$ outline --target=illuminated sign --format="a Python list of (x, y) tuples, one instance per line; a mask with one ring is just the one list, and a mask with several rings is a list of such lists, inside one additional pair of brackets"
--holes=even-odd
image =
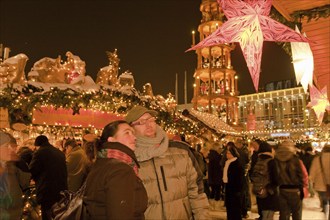
[(290, 133), (273, 133), (269, 135), (272, 137), (286, 137), (290, 136)]
[(73, 115), (72, 109), (68, 109), (60, 108), (56, 109), (53, 107), (44, 106), (37, 110), (33, 110), (33, 119), (32, 123), (34, 124), (53, 125), (62, 126), (85, 127), (89, 127), (102, 128), (106, 125), (112, 121), (125, 118), (123, 116), (115, 113), (110, 112), (96, 111), (98, 110), (80, 109), (79, 114)]

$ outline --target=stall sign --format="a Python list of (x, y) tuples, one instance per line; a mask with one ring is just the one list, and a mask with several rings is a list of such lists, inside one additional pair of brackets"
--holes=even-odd
[(109, 123), (114, 120), (123, 119), (123, 116), (115, 113), (109, 112), (100, 111), (96, 110), (80, 109), (79, 114), (73, 114), (72, 109), (67, 109), (61, 108), (55, 109), (54, 107), (44, 106), (37, 110), (33, 110), (33, 119), (32, 123), (35, 124), (62, 126), (83, 127), (87, 127), (102, 128)]

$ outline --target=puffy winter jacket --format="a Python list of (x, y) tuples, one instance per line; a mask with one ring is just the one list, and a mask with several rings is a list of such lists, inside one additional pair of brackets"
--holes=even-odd
[(145, 218), (155, 220), (159, 219), (168, 220), (173, 219), (177, 220), (192, 219), (192, 214), (195, 220), (202, 219), (209, 219), (208, 212), (208, 201), (206, 196), (203, 192), (203, 176), (199, 168), (196, 160), (190, 150), (188, 145), (182, 142), (174, 141), (170, 141), (169, 146), (166, 152), (160, 156), (144, 161), (139, 161), (140, 166), (139, 175), (147, 191), (148, 197), (148, 207), (145, 213)]
[[(326, 184), (324, 183), (330, 184), (330, 177), (329, 179), (330, 173), (330, 152), (322, 152), (321, 155), (323, 167), (324, 177), (321, 171), (320, 158), (320, 156), (315, 157), (312, 163), (310, 170), (310, 179), (313, 184), (314, 189), (317, 191), (325, 192), (326, 190)], [(323, 179), (326, 178), (326, 180)]]

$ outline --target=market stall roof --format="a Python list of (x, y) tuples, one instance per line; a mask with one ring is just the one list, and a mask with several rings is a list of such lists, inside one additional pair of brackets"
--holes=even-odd
[[(326, 86), (327, 86), (328, 90), (328, 97), (330, 97), (330, 31), (330, 17), (325, 18), (313, 19), (308, 22), (308, 18), (304, 18), (301, 20), (302, 24), (302, 28), (301, 33), (305, 32), (307, 36), (312, 42), (310, 45), (313, 53), (314, 59), (314, 81), (319, 90)], [(314, 10), (316, 8), (328, 5), (330, 8), (329, 0), (307, 0), (303, 1), (299, 0), (273, 0), (273, 5), (288, 21), (293, 21), (292, 13), (297, 11), (306, 10)]]
[(189, 109), (189, 112), (186, 108), (182, 114), (187, 117), (192, 118), (196, 121), (199, 121), (203, 123), (208, 129), (212, 130), (216, 133), (224, 135), (237, 136), (241, 136), (241, 132), (235, 129), (226, 123), (218, 117), (216, 115), (208, 113), (195, 110), (193, 108)]

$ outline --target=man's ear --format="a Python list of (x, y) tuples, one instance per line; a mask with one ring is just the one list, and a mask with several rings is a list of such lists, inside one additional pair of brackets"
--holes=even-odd
[(116, 142), (115, 138), (113, 137), (108, 137), (107, 141), (110, 142)]

